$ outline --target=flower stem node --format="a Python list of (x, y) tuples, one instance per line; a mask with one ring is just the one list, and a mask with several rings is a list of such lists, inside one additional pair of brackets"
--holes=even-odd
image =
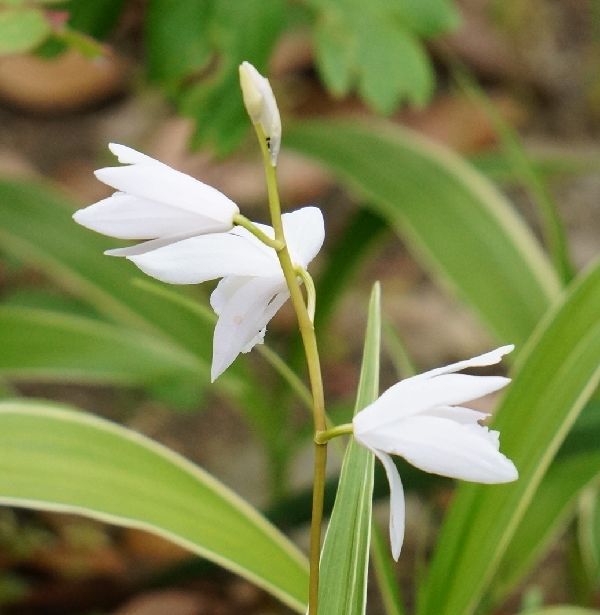
[(330, 440), (343, 435), (349, 435), (353, 433), (353, 426), (351, 422), (347, 424), (343, 424), (329, 429), (315, 432), (314, 441), (317, 445), (323, 445), (330, 441)]
[(251, 120), (258, 132), (262, 132), (269, 152), (272, 166), (276, 166), (281, 142), (281, 120), (277, 104), (270, 84), (267, 78), (263, 77), (251, 63), (244, 61), (239, 67), (240, 82), (244, 103)]

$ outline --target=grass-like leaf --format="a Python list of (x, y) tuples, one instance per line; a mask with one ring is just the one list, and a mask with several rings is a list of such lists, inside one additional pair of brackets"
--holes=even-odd
[(164, 537), (245, 577), (273, 594), (299, 613), (304, 611), (308, 583), (306, 560), (298, 549), (243, 500), (208, 474), (168, 449), (133, 431), (87, 414), (36, 401), (0, 401), (0, 503), (29, 508), (75, 513), (123, 526), (140, 528)]
[[(337, 494), (322, 550), (319, 596), (319, 615), (330, 615), (337, 613), (348, 615), (361, 615), (365, 614), (371, 524), (374, 458), (371, 452), (351, 440), (345, 454)], [(379, 390), (379, 365), (381, 320), (380, 311), (380, 289), (378, 283), (373, 288), (369, 308), (369, 316), (365, 340), (361, 373), (355, 409), (355, 413), (361, 410), (377, 398)]]
[(516, 482), (497, 486), (462, 484), (443, 527), (427, 581), (423, 588), (418, 614), (423, 615), (469, 615), (474, 612), (484, 593), (490, 586), (506, 551), (553, 458), (579, 413), (596, 388), (600, 378), (600, 264), (596, 264), (571, 287), (563, 298), (547, 316), (521, 354), (515, 368), (515, 377), (499, 410), (494, 425), (501, 433), (502, 448), (519, 469), (520, 477)]
[(169, 377), (198, 377), (205, 365), (190, 354), (181, 353), (173, 344), (160, 338), (94, 319), (37, 309), (0, 306), (0, 336), (2, 349), (0, 353), (0, 373), (10, 379), (75, 381), (135, 386), (153, 384), (160, 380), (168, 381)]
[(315, 121), (298, 122), (286, 130), (286, 145), (321, 162), (364, 197), (414, 249), (429, 269), (454, 288), (479, 314), (501, 341), (522, 344), (559, 293), (559, 281), (537, 241), (507, 201), (491, 183), (451, 151), (411, 131), (390, 125), (376, 126), (347, 121)]

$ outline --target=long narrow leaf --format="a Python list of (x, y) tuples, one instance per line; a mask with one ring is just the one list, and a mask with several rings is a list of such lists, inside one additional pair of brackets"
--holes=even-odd
[[(335, 502), (322, 550), (319, 596), (319, 615), (343, 614), (348, 615), (361, 615), (365, 613), (367, 589), (367, 576), (371, 526), (374, 460), (372, 453), (351, 440), (345, 454)], [(362, 368), (355, 409), (356, 413), (376, 399), (379, 389), (379, 364), (381, 320), (380, 311), (380, 289), (377, 283), (373, 288), (369, 308), (369, 316), (363, 354)]]
[(600, 450), (571, 455), (555, 461), (544, 478), (506, 550), (499, 566), (492, 590), (492, 600), (495, 604), (507, 597), (549, 547), (570, 518), (574, 515), (579, 495), (587, 486), (600, 482)]
[(190, 354), (180, 352), (167, 340), (93, 319), (45, 310), (0, 306), (0, 374), (12, 380), (49, 380), (87, 382), (136, 386), (187, 376), (190, 380), (197, 377), (205, 365)]
[(62, 288), (87, 301), (101, 314), (109, 319), (176, 340), (182, 348), (205, 360), (210, 357), (212, 332), (209, 324), (203, 327), (183, 310), (167, 303), (162, 298), (146, 294), (132, 285), (132, 281), (143, 277), (131, 264), (121, 259), (105, 257), (103, 251), (114, 246), (115, 240), (100, 236), (75, 224), (71, 217), (75, 207), (50, 187), (15, 181), (0, 181), (0, 243), (2, 250), (41, 270)]
[(566, 605), (564, 606), (557, 606), (549, 607), (531, 612), (527, 612), (526, 615), (600, 615), (600, 611), (596, 610), (577, 607), (575, 606)]
[(399, 585), (394, 570), (394, 563), (390, 551), (388, 540), (384, 538), (381, 530), (375, 521), (373, 521), (372, 528), (372, 535), (371, 550), (373, 558), (373, 565), (379, 590), (385, 610), (386, 615), (406, 615), (399, 589)]
[(500, 408), (494, 424), (502, 435), (502, 448), (519, 469), (520, 479), (513, 483), (493, 486), (465, 484), (461, 486), (442, 530), (427, 582), (423, 588), (419, 611), (420, 615), (471, 615), (492, 582), (502, 558), (539, 486), (550, 463), (582, 408), (594, 391), (600, 378), (600, 263), (596, 263), (566, 294), (564, 298), (547, 317), (520, 356), (513, 381)]
[[(0, 243), (2, 250), (45, 273), (60, 287), (90, 304), (96, 311), (109, 320), (167, 340), (178, 347), (184, 362), (201, 362), (199, 372), (193, 379), (193, 390), (198, 392), (209, 383), (209, 370), (212, 347), (213, 325), (189, 309), (184, 301), (178, 302), (169, 298), (173, 293), (181, 294), (183, 289), (171, 287), (168, 296), (146, 290), (141, 282), (146, 278), (130, 263), (122, 259), (103, 256), (103, 251), (115, 245), (115, 240), (100, 236), (75, 224), (71, 217), (75, 206), (49, 186), (6, 180), (0, 182)], [(262, 386), (245, 367), (243, 359), (239, 359), (216, 383), (218, 388), (234, 398), (263, 436), (268, 432), (274, 432), (272, 406)]]
[(30, 508), (75, 513), (123, 526), (143, 529), (166, 538), (243, 576), (272, 593), (298, 612), (303, 612), (308, 582), (306, 561), (297, 548), (245, 502), (208, 474), (168, 449), (128, 429), (90, 415), (41, 402), (7, 402), (0, 402), (0, 504)]
[(558, 293), (560, 286), (556, 275), (535, 238), (504, 197), (482, 176), (449, 150), (408, 130), (389, 125), (373, 126), (347, 121), (304, 121), (286, 130), (286, 144), (299, 152), (318, 160), (337, 173), (342, 180), (370, 200), (371, 206), (389, 222), (421, 256), (424, 263), (459, 293), (480, 315), (502, 341), (520, 344), (524, 342)]

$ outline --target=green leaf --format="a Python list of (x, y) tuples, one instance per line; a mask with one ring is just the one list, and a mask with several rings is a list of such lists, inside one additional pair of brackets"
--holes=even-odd
[(494, 186), (451, 151), (411, 131), (387, 124), (374, 126), (346, 121), (307, 121), (295, 124), (286, 130), (286, 144), (297, 151), (316, 159), (338, 174), (341, 180), (369, 200), (370, 204), (410, 245), (430, 271), (452, 286), (480, 315), (500, 340), (520, 345), (524, 342), (558, 293), (560, 286), (556, 275), (535, 238), (507, 201)]
[[(204, 301), (204, 297), (196, 287), (190, 289), (170, 286), (167, 295), (148, 291), (143, 284), (148, 279), (127, 261), (102, 255), (105, 249), (115, 246), (116, 240), (98, 235), (79, 226), (72, 219), (73, 205), (49, 186), (15, 181), (0, 181), (0, 243), (4, 252), (18, 258), (48, 275), (57, 285), (89, 303), (98, 313), (114, 322), (151, 334), (164, 341), (175, 345), (188, 362), (198, 362), (198, 374), (192, 379), (197, 391), (208, 385), (212, 350), (213, 325), (188, 307), (189, 301), (173, 301), (172, 295)], [(239, 406), (265, 437), (275, 439), (277, 430), (270, 418), (273, 412), (261, 383), (252, 378), (242, 357), (216, 383), (218, 390), (226, 392), (236, 400)], [(277, 412), (280, 417), (285, 413)]]
[(325, 330), (339, 302), (343, 299), (344, 291), (356, 277), (361, 266), (365, 265), (376, 250), (380, 249), (387, 236), (387, 226), (384, 220), (374, 212), (361, 208), (349, 218), (345, 227), (334, 240), (334, 244), (329, 248), (326, 262), (322, 271), (316, 280), (318, 303), (315, 326), (318, 332)]
[[(322, 615), (337, 613), (348, 615), (364, 615), (366, 606), (367, 577), (371, 524), (374, 459), (372, 453), (351, 440), (345, 453), (335, 502), (325, 538), (321, 559), (318, 613)], [(381, 317), (380, 312), (380, 284), (375, 284), (371, 296), (361, 373), (355, 409), (355, 413), (361, 410), (377, 398), (379, 390), (379, 364)]]
[[(600, 480), (595, 485), (586, 490), (581, 496), (579, 502), (578, 529), (578, 535), (579, 549), (582, 561), (585, 567), (586, 575), (590, 579), (593, 590), (600, 587)], [(600, 462), (598, 462), (596, 467), (600, 466)], [(600, 469), (598, 473), (600, 476)]]
[(584, 488), (600, 480), (600, 451), (586, 451), (581, 454), (575, 453), (563, 459), (555, 461), (542, 481), (505, 551), (494, 579), (491, 598), (493, 605), (498, 603), (509, 595), (553, 543), (560, 532), (574, 515), (579, 495)]
[(215, 1), (214, 15), (210, 27), (213, 52), (218, 52), (220, 59), (213, 74), (183, 91), (180, 100), (180, 109), (196, 121), (196, 130), (192, 138), (192, 145), (196, 147), (208, 144), (220, 155), (230, 153), (249, 131), (250, 125), (239, 88), (238, 65), (245, 60), (249, 60), (265, 75), (270, 56), (285, 24), (286, 11), (283, 0), (247, 0), (233, 3), (226, 0)]
[(172, 451), (133, 431), (90, 415), (38, 402), (15, 402), (0, 402), (0, 502), (7, 505), (80, 514), (118, 525), (143, 529), (168, 539), (241, 575), (270, 592), (299, 613), (304, 613), (308, 581), (306, 561), (297, 548), (244, 501), (211, 476)]
[[(583, 155), (570, 152), (562, 152), (552, 153), (532, 151), (528, 151), (527, 154), (534, 171), (546, 181), (553, 179), (597, 173), (600, 169), (600, 158), (589, 154)], [(513, 184), (519, 180), (515, 175), (514, 166), (507, 158), (506, 153), (495, 150), (490, 150), (475, 155), (469, 158), (470, 163), (482, 173), (497, 182)]]
[(422, 106), (430, 99), (434, 85), (434, 71), (421, 39), (447, 29), (456, 23), (446, 0), (429, 0), (425, 2), (386, 0), (373, 0), (368, 3), (352, 0), (308, 0), (315, 16), (314, 36), (317, 67), (326, 85), (335, 96), (345, 96), (355, 87), (362, 99), (377, 112), (388, 114), (394, 111), (400, 103), (405, 101)]
[(180, 352), (172, 344), (156, 338), (97, 320), (43, 310), (0, 306), (0, 337), (2, 344), (0, 355), (0, 374), (12, 380), (50, 380), (105, 383), (133, 386), (167, 381), (185, 374), (191, 381), (200, 369), (199, 362), (189, 355)]
[(577, 607), (575, 606), (565, 605), (563, 606), (556, 606), (548, 607), (540, 610), (530, 611), (532, 612), (527, 611), (525, 615), (600, 615), (600, 611), (596, 610)]
[(383, 533), (375, 521), (372, 521), (372, 534), (371, 551), (373, 558), (373, 564), (378, 586), (384, 606), (386, 615), (406, 615), (399, 589), (399, 583), (395, 573), (393, 560), (391, 556), (389, 544), (388, 540), (383, 538)]
[(146, 38), (147, 67), (150, 78), (168, 84), (175, 84), (191, 73), (203, 67), (209, 60), (213, 51), (209, 28), (214, 8), (214, 2), (198, 2), (194, 0), (180, 0), (174, 4), (171, 0), (151, 0), (148, 5), (145, 23)]
[(31, 8), (15, 8), (13, 9), (0, 9), (0, 56), (5, 55), (23, 53), (33, 50), (47, 39), (51, 32), (51, 27), (41, 10)]
[(342, 11), (335, 7), (325, 11), (317, 18), (314, 28), (314, 37), (317, 68), (325, 84), (335, 97), (345, 96), (351, 90), (353, 78), (354, 59), (356, 52), (356, 44), (355, 39), (347, 24)]
[(573, 278), (574, 273), (569, 254), (568, 245), (564, 225), (559, 214), (557, 206), (551, 192), (542, 177), (538, 174), (522, 144), (518, 133), (494, 106), (485, 92), (471, 76), (464, 70), (458, 68), (455, 72), (455, 77), (459, 85), (466, 93), (485, 113), (499, 139), (507, 159), (512, 166), (514, 174), (528, 193), (536, 206), (544, 240), (560, 279), (566, 284)]
[(87, 34), (95, 38), (104, 39), (109, 35), (116, 25), (125, 5), (125, 0), (70, 0), (63, 5), (64, 10), (69, 11), (69, 18), (68, 23), (71, 28)]
[(115, 240), (96, 234), (77, 225), (71, 217), (75, 207), (49, 186), (15, 181), (0, 181), (0, 240), (3, 251), (41, 270), (62, 288), (90, 303), (98, 312), (113, 321), (175, 341), (186, 352), (204, 360), (207, 371), (211, 348), (212, 327), (200, 323), (185, 310), (159, 297), (151, 296), (135, 287), (131, 282), (144, 277), (131, 264), (121, 259), (107, 257), (102, 254), (107, 248), (115, 246)]
[(401, 0), (403, 1), (394, 3), (394, 8), (399, 18), (413, 31), (425, 37), (430, 37), (455, 28), (460, 22), (458, 11), (451, 0)]
[[(369, 23), (364, 18), (358, 37), (358, 54), (361, 59), (361, 75), (358, 88), (361, 97), (377, 112), (388, 115), (392, 113), (403, 99), (418, 106), (424, 106), (431, 97), (434, 86), (434, 72), (427, 55), (419, 40), (409, 32), (395, 28), (393, 22)], [(396, 62), (390, 58), (403, 58)]]
[[(600, 262), (591, 269), (569, 288), (562, 300), (547, 315), (521, 354), (515, 366), (515, 377), (494, 420), (494, 427), (500, 431), (502, 451), (515, 462), (521, 477), (514, 483), (493, 486), (468, 484), (461, 485), (442, 529), (427, 581), (422, 590), (419, 615), (469, 615), (474, 612), (485, 591), (489, 589), (503, 557), (555, 454), (584, 405), (593, 393), (600, 379)], [(450, 576), (458, 581), (448, 583)]]

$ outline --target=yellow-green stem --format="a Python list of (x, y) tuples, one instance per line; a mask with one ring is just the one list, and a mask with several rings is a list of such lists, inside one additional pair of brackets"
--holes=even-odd
[(233, 222), (238, 225), (243, 227), (259, 239), (263, 243), (279, 252), (284, 247), (284, 243), (280, 240), (274, 239), (265, 234), (264, 232), (251, 221), (240, 213), (234, 215)]
[(314, 440), (317, 444), (324, 444), (334, 438), (344, 435), (348, 435), (353, 433), (353, 423), (348, 423), (336, 426), (324, 431), (318, 431), (315, 433)]
[(306, 295), (307, 299), (306, 304), (308, 314), (312, 323), (314, 323), (316, 304), (316, 289), (312, 277), (307, 270), (301, 267), (296, 267), (295, 271), (304, 283), (306, 290)]
[[(272, 163), (266, 137), (260, 125), (254, 125), (262, 152), (265, 171), (271, 220), (276, 241), (283, 241), (283, 247), (277, 253), (297, 318), (305, 352), (313, 401), (313, 418), (315, 433), (327, 430), (323, 387), (319, 356), (314, 328), (297, 279), (297, 273), (291, 259), (285, 240), (275, 168)], [(309, 608), (308, 615), (317, 615), (318, 607), (319, 566), (321, 542), (321, 533), (327, 452), (327, 443), (319, 444), (315, 442), (313, 493), (310, 548), (309, 560), (310, 564)]]

